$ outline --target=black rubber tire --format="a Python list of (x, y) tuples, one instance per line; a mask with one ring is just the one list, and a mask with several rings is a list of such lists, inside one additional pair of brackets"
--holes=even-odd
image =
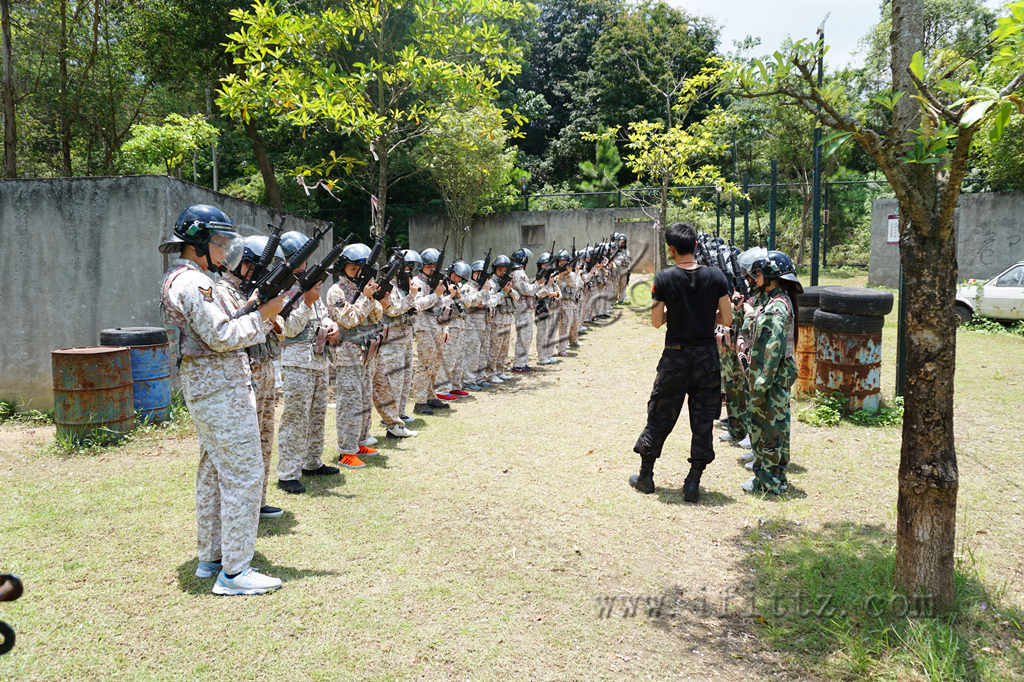
[(823, 291), (835, 287), (827, 286), (809, 286), (804, 288), (803, 293), (799, 294), (797, 298), (799, 306), (803, 307), (814, 308), (820, 307), (820, 296)]
[(815, 312), (820, 308), (816, 307), (811, 307), (800, 305), (798, 311), (800, 324), (812, 324), (813, 322)]
[(868, 316), (836, 313), (818, 309), (814, 316), (814, 326), (816, 330), (853, 334), (871, 334), (881, 332), (884, 324), (884, 317), (878, 316)]
[(143, 346), (163, 344), (168, 342), (166, 329), (159, 327), (125, 327), (101, 330), (99, 341), (101, 346)]
[(893, 305), (893, 293), (874, 289), (846, 287), (833, 287), (821, 291), (819, 308), (829, 312), (868, 316), (883, 316), (891, 312)]
[(968, 305), (958, 302), (954, 305), (954, 309), (958, 324), (965, 324), (971, 321), (973, 317), (973, 312)]

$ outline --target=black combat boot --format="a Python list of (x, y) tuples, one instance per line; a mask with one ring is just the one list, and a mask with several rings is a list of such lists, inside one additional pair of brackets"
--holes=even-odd
[(649, 494), (655, 492), (655, 487), (653, 479), (653, 471), (654, 463), (656, 458), (648, 455), (642, 455), (641, 464), (639, 474), (630, 476), (629, 481), (630, 485), (642, 493)]
[(697, 503), (699, 499), (699, 489), (700, 479), (706, 465), (704, 462), (691, 463), (690, 471), (684, 481), (683, 492), (685, 502)]

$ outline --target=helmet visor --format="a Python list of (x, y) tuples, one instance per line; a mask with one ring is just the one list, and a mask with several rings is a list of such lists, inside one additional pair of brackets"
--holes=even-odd
[(210, 243), (222, 250), (224, 257), (223, 265), (227, 270), (232, 271), (236, 269), (241, 262), (244, 253), (245, 243), (238, 233), (225, 230), (222, 231), (218, 230), (211, 235)]

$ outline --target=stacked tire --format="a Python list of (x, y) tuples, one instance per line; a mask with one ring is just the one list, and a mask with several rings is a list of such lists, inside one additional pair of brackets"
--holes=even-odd
[(882, 334), (885, 315), (892, 311), (893, 295), (889, 292), (872, 289), (845, 287), (828, 287), (819, 292), (818, 308), (812, 313), (816, 349), (815, 360), (815, 390), (828, 394), (840, 393), (846, 398), (848, 409), (852, 411), (863, 410), (876, 413), (880, 405)]
[(170, 419), (171, 386), (168, 336), (166, 330), (160, 327), (120, 327), (102, 330), (100, 334), (100, 346), (124, 346), (130, 348), (131, 371), (133, 386), (133, 406), (140, 422), (162, 422)]
[(797, 395), (813, 395), (816, 389), (816, 339), (814, 329), (814, 314), (819, 309), (821, 292), (831, 287), (822, 286), (809, 286), (798, 297), (798, 329), (799, 333), (795, 352), (798, 374), (795, 390)]

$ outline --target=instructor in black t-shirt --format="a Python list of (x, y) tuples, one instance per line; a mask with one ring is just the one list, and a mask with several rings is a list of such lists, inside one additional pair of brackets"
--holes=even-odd
[(666, 241), (670, 255), (676, 264), (655, 275), (653, 290), (652, 326), (658, 328), (667, 322), (665, 344), (648, 404), (647, 424), (634, 446), (634, 451), (641, 455), (640, 473), (630, 477), (630, 484), (643, 493), (654, 493), (653, 469), (655, 460), (661, 455), (663, 445), (678, 419), (684, 399), (689, 396), (689, 416), (691, 435), (690, 458), (691, 468), (682, 488), (687, 502), (698, 502), (700, 477), (706, 465), (714, 459), (712, 440), (713, 421), (720, 415), (721, 401), (720, 364), (715, 334), (716, 324), (730, 326), (732, 315), (728, 281), (720, 270), (699, 265), (694, 256), (697, 234), (693, 225), (676, 222), (666, 230)]

